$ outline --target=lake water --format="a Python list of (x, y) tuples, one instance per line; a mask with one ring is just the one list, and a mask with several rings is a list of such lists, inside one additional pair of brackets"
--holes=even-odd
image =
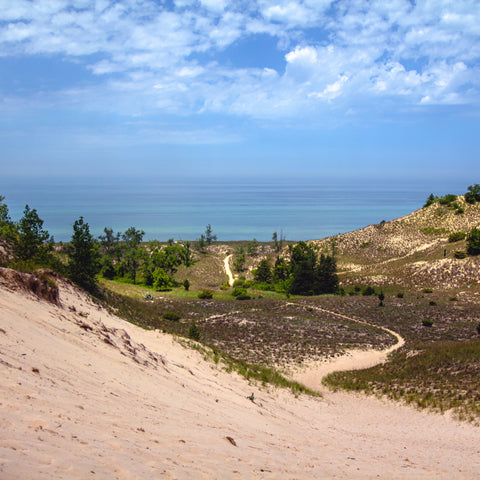
[(170, 239), (197, 240), (209, 222), (219, 240), (271, 240), (274, 231), (290, 240), (303, 240), (316, 239), (357, 229), (372, 224), (402, 216), (422, 207), (429, 193), (441, 195), (448, 193), (464, 194), (469, 184), (459, 180), (400, 179), (284, 178), (275, 179), (267, 178), (185, 179), (167, 178), (41, 178), (0, 178), (0, 195), (4, 196), (12, 218), (17, 221), (22, 215), (25, 204), (36, 209), (46, 228), (56, 241), (67, 241), (71, 239), (73, 222), (82, 215), (95, 236), (101, 234), (105, 226), (121, 233), (132, 226), (145, 231), (145, 239), (165, 240)]

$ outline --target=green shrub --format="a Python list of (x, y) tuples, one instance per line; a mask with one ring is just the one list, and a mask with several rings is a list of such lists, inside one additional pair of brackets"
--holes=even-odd
[(213, 291), (207, 289), (203, 289), (205, 290), (200, 291), (197, 296), (201, 299), (212, 299), (213, 297)]
[(363, 290), (362, 295), (365, 296), (370, 296), (375, 295), (375, 289), (373, 287), (369, 286), (368, 286)]
[(453, 194), (448, 194), (446, 195), (441, 197), (440, 196), (438, 200), (441, 205), (451, 205), (457, 198), (457, 196)]
[(231, 294), (232, 296), (237, 297), (241, 295), (246, 295), (247, 293), (246, 289), (241, 287), (236, 287), (232, 290)]
[(467, 253), (470, 255), (479, 255), (480, 253), (480, 229), (476, 228), (472, 228), (469, 233), (467, 239)]
[(435, 201), (437, 198), (432, 192), (427, 199), (426, 202), (423, 207), (427, 207), (435, 203)]
[(274, 290), (274, 286), (270, 283), (262, 282), (258, 283), (255, 283), (255, 288), (259, 290), (268, 291), (272, 291)]
[(436, 302), (432, 300), (432, 301), (429, 302), (429, 305), (431, 306), (435, 306), (438, 304)]
[(420, 231), (426, 235), (440, 235), (448, 233), (448, 230), (444, 228), (426, 227), (424, 229), (423, 227)]
[(427, 294), (433, 293), (433, 290), (430, 288), (424, 288), (423, 291), (423, 293), (429, 293)]
[(480, 323), (478, 323), (476, 329), (479, 336), (480, 334)]
[(173, 321), (177, 321), (181, 318), (179, 314), (175, 312), (166, 312), (163, 314), (163, 318), (167, 320)]
[(467, 255), (465, 251), (457, 251), (454, 253), (454, 257), (458, 259), (462, 259), (466, 258)]
[(251, 298), (251, 297), (245, 290), (245, 293), (236, 296), (237, 301), (238, 300), (250, 300)]
[(428, 319), (424, 319), (423, 321), (422, 319), (422, 325), (426, 327), (432, 327), (433, 325), (433, 321)]
[(200, 341), (201, 335), (200, 331), (198, 327), (194, 322), (190, 327), (188, 333), (188, 337), (196, 341)]
[(465, 195), (465, 199), (467, 203), (472, 204), (473, 204), (478, 201), (479, 203), (480, 201), (480, 185), (475, 183), (472, 187), (472, 185), (468, 187), (468, 191)]
[(397, 295), (397, 298), (404, 298), (404, 294), (403, 292), (399, 292)]
[(459, 232), (455, 232), (449, 235), (448, 240), (451, 243), (460, 241), (465, 239), (466, 237), (466, 232), (458, 231)]

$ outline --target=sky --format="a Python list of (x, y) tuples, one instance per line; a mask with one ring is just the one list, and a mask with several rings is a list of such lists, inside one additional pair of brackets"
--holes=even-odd
[(350, 175), (462, 177), (480, 181), (480, 4), (479, 0), (129, 0), (0, 0), (0, 169), (4, 175), (215, 175)]

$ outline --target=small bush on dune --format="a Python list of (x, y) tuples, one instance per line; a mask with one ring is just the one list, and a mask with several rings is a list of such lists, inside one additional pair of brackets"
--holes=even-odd
[(365, 296), (371, 296), (375, 295), (375, 289), (373, 287), (369, 286), (368, 286), (363, 290), (362, 295)]
[(459, 232), (455, 232), (449, 235), (448, 241), (451, 243), (460, 241), (465, 239), (466, 237), (466, 232), (458, 231)]
[(422, 325), (426, 327), (432, 327), (433, 325), (433, 321), (428, 319), (424, 319), (423, 321), (422, 319)]
[(173, 321), (177, 321), (181, 318), (179, 314), (175, 312), (166, 312), (163, 314), (163, 318), (167, 320)]
[(465, 251), (457, 251), (454, 253), (454, 257), (457, 259), (465, 259), (467, 255)]
[(206, 289), (201, 291), (200, 291), (197, 296), (201, 299), (212, 299), (213, 297), (213, 291)]
[(188, 333), (188, 337), (196, 341), (200, 341), (201, 334), (199, 329), (197, 325), (194, 322), (190, 327)]

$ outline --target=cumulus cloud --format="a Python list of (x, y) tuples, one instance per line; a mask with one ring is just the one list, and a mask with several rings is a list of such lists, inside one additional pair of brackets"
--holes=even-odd
[[(63, 61), (80, 61), (87, 71), (102, 80), (84, 88), (83, 100), (88, 101), (89, 92), (97, 102), (99, 97), (92, 92), (100, 89), (109, 98), (128, 93), (129, 99), (113, 102), (119, 105), (142, 105), (146, 110), (163, 109), (184, 114), (210, 112), (275, 118), (306, 112), (321, 112), (323, 108), (341, 105), (346, 113), (369, 99), (381, 107), (383, 99), (389, 98), (385, 108), (392, 108), (392, 97), (403, 111), (408, 106), (463, 103), (478, 106), (480, 95), (480, 3), (473, 0), (423, 0), (414, 3), (408, 0), (238, 0), (176, 0), (167, 8), (164, 3), (151, 0), (15, 0), (0, 0), (0, 56), (56, 56)], [(244, 53), (243, 65), (236, 65), (234, 57), (226, 63), (222, 54), (259, 33), (267, 35), (276, 42), (278, 53), (284, 57), (283, 68), (272, 69), (266, 56), (264, 68), (257, 68), (262, 59), (254, 49)], [(71, 84), (58, 86), (59, 92), (72, 92)], [(248, 67), (248, 56), (255, 57), (255, 67)]]

